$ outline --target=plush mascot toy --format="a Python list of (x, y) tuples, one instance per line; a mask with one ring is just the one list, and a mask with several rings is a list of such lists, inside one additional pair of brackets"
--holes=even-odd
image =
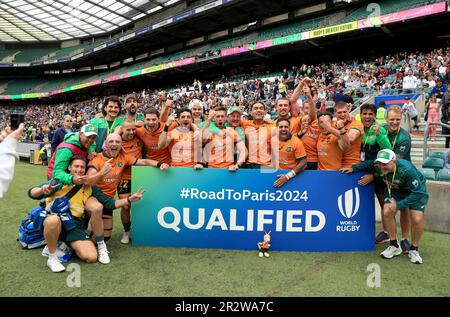
[(271, 231), (270, 230), (267, 234), (264, 230), (264, 241), (257, 244), (259, 249), (259, 257), (268, 257), (270, 256), (268, 252), (270, 247), (270, 243), (271, 238), (270, 233), (271, 235)]

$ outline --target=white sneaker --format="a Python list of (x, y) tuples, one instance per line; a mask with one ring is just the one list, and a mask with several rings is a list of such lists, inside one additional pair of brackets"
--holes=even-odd
[(110, 263), (110, 259), (108, 254), (109, 252), (106, 247), (102, 248), (98, 248), (98, 261), (103, 264), (108, 264)]
[(47, 265), (50, 269), (51, 271), (56, 273), (65, 271), (65, 268), (61, 263), (57, 257), (53, 256), (49, 256), (48, 260), (47, 261)]
[(423, 262), (422, 258), (420, 256), (418, 251), (416, 250), (410, 250), (408, 255), (411, 260), (412, 263), (417, 264), (422, 264)]
[(123, 244), (129, 244), (131, 240), (130, 232), (124, 232), (122, 238), (120, 242)]
[[(60, 258), (64, 256), (66, 254), (61, 250), (59, 248), (59, 246), (58, 246), (55, 252), (57, 258)], [(49, 253), (48, 246), (46, 245), (43, 250), (41, 254), (42, 256), (49, 257)]]
[(400, 247), (396, 247), (391, 245), (380, 254), (381, 256), (382, 257), (386, 259), (390, 259), (401, 254), (402, 253), (402, 249)]

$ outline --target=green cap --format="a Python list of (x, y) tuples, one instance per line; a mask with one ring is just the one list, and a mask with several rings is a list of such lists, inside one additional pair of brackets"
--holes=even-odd
[(236, 106), (232, 106), (228, 109), (227, 114), (228, 115), (229, 115), (236, 111), (237, 111), (242, 114), (242, 109), (241, 111), (240, 107)]
[(87, 124), (82, 127), (80, 132), (81, 132), (87, 136), (96, 135), (96, 136), (98, 135), (98, 131), (96, 127), (94, 125), (90, 124)]

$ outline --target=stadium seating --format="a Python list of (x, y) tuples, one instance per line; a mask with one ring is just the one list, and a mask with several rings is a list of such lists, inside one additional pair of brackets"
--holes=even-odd
[(424, 162), (422, 167), (425, 168), (429, 168), (433, 169), (437, 172), (444, 167), (444, 160), (440, 158), (432, 157), (428, 157)]
[(443, 181), (450, 182), (450, 169), (444, 169), (446, 168), (439, 170), (437, 174), (436, 179), (438, 181)]
[(444, 159), (445, 155), (445, 152), (439, 151), (438, 151), (431, 153), (432, 154), (428, 157), (432, 157)]
[(436, 173), (434, 169), (430, 168), (421, 168), (423, 169), (419, 169), (419, 170), (422, 174), (427, 180), (436, 180)]
[(18, 54), (15, 57), (14, 62), (32, 62), (36, 60), (42, 60), (44, 56), (50, 54), (53, 50), (54, 52), (55, 48), (46, 48), (44, 49), (31, 49), (23, 50)]

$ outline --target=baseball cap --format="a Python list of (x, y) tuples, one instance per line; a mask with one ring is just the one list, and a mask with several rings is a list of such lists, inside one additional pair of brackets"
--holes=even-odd
[(96, 127), (95, 126), (90, 124), (86, 124), (81, 128), (80, 132), (84, 133), (87, 136), (96, 135), (96, 136), (98, 135), (98, 131)]
[(130, 94), (126, 96), (124, 100), (124, 104), (126, 104), (128, 99), (130, 98), (134, 98), (136, 101), (138, 100), (136, 95), (134, 94)]
[(229, 115), (236, 111), (237, 111), (242, 114), (242, 109), (241, 111), (240, 107), (236, 106), (232, 106), (228, 109), (227, 114), (228, 115)]
[(375, 161), (375, 163), (379, 162), (385, 164), (386, 164), (393, 160), (396, 160), (396, 156), (394, 152), (391, 150), (387, 149), (383, 149), (378, 152), (377, 157)]

